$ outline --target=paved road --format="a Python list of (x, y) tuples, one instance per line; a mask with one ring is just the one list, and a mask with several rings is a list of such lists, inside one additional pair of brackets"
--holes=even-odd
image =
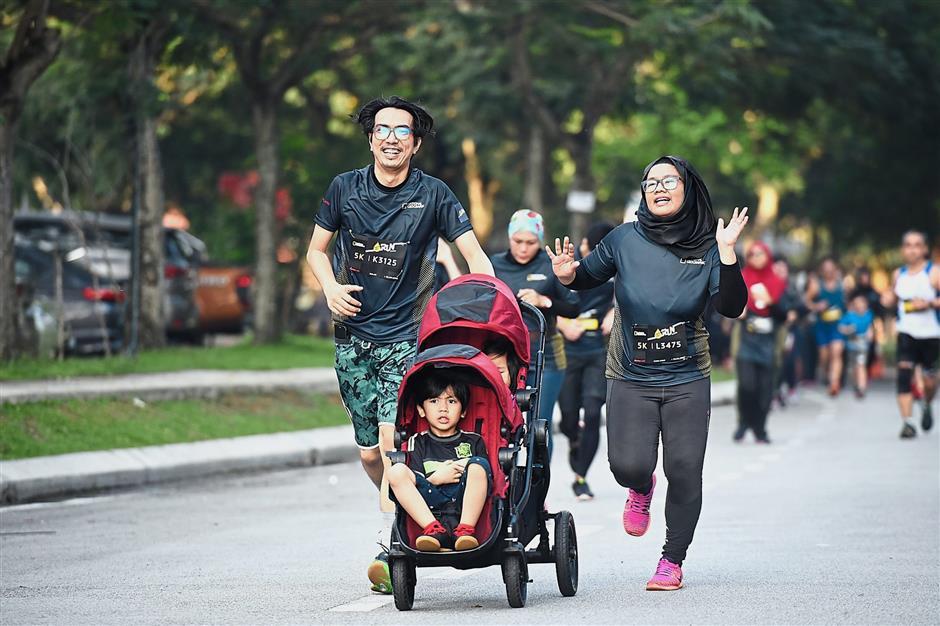
[(509, 610), (498, 568), (473, 571), (419, 570), (415, 611), (399, 615), (388, 597), (369, 595), (363, 570), (374, 553), (376, 514), (372, 513), (373, 491), (355, 464), (211, 480), (75, 501), (0, 509), (0, 623), (560, 623), (935, 624), (940, 616), (939, 532), (940, 494), (937, 433), (902, 443), (889, 387), (884, 386), (863, 403), (847, 397), (832, 401), (807, 392), (797, 406), (771, 416), (772, 447), (730, 443), (733, 409), (715, 409), (705, 475), (706, 493), (702, 518), (685, 567), (687, 588), (675, 593), (648, 593), (642, 589), (656, 562), (664, 533), (662, 489), (655, 496), (651, 531), (641, 539), (626, 537), (618, 523), (624, 496), (600, 461), (592, 473), (596, 501), (576, 503), (568, 490), (564, 441), (556, 445), (557, 468), (548, 506), (574, 511), (581, 549), (581, 587), (574, 599), (559, 596), (551, 565), (532, 565), (527, 608)]

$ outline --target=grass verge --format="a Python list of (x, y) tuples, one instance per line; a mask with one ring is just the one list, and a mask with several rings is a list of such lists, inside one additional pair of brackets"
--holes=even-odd
[(211, 400), (199, 399), (151, 402), (142, 407), (135, 406), (131, 398), (46, 401), (0, 406), (0, 459), (5, 460), (77, 452), (187, 442), (219, 438), (299, 430), (345, 424), (349, 421), (337, 396), (306, 395), (296, 391), (283, 390), (276, 394), (230, 394)]
[(228, 347), (198, 347), (180, 346), (142, 352), (134, 359), (126, 356), (98, 357), (76, 357), (60, 361), (21, 359), (0, 365), (0, 380), (50, 379), (80, 376), (94, 376), (177, 371), (188, 369), (247, 369), (266, 370), (303, 367), (333, 367), (334, 343), (332, 339), (298, 335), (287, 335), (277, 344), (255, 346), (250, 339), (237, 345)]

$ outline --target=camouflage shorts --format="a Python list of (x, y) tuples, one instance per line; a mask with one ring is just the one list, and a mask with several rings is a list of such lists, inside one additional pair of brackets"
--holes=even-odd
[(367, 449), (376, 447), (379, 442), (379, 423), (394, 424), (396, 420), (397, 398), (401, 382), (416, 353), (415, 342), (402, 342), (380, 345), (351, 336), (347, 342), (336, 344), (335, 368), (339, 382), (341, 398), (353, 424), (356, 442), (359, 447)]

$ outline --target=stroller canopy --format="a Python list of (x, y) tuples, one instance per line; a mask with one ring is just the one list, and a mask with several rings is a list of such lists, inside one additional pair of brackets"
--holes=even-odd
[(514, 294), (507, 285), (498, 279), (484, 274), (469, 274), (457, 278), (447, 284), (431, 298), (423, 317), (418, 336), (418, 350), (445, 344), (466, 344), (481, 350), (486, 341), (496, 336), (501, 336), (510, 342), (525, 370), (530, 362), (529, 332), (523, 320), (521, 311)]

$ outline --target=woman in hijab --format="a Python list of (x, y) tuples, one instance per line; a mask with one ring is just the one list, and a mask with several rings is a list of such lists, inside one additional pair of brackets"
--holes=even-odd
[[(551, 261), (542, 248), (544, 244), (544, 224), (541, 214), (528, 210), (522, 210), (514, 212), (508, 227), (509, 251), (491, 257), (496, 277), (506, 283), (516, 294), (518, 298), (539, 308), (545, 317), (546, 325), (545, 349), (542, 378), (539, 393), (539, 417), (548, 420), (550, 427), (553, 413), (565, 374), (566, 361), (563, 340), (557, 329), (556, 319), (559, 315), (570, 318), (578, 315), (580, 302), (577, 295), (562, 285), (553, 273)], [(538, 329), (529, 325), (533, 353), (537, 350)], [(549, 431), (549, 457), (552, 447), (551, 426)], [(531, 321), (527, 316), (526, 323), (531, 325)]]
[(702, 474), (710, 413), (710, 359), (707, 333), (702, 317), (709, 297), (720, 314), (736, 319), (744, 309), (748, 296), (733, 247), (747, 221), (747, 209), (735, 209), (727, 225), (714, 215), (706, 186), (691, 164), (679, 157), (664, 156), (647, 165), (640, 183), (643, 195), (635, 222), (623, 224), (606, 236), (590, 254), (578, 262), (570, 239), (555, 240), (555, 250), (548, 249), (554, 273), (562, 283), (576, 290), (594, 288), (614, 277), (616, 314), (608, 351), (607, 439), (610, 467), (618, 483), (629, 489), (623, 515), (624, 530), (632, 536), (644, 535), (649, 525), (649, 510), (656, 483), (655, 472), (660, 435), (663, 442), (664, 472), (669, 482), (665, 507), (667, 531), (663, 553), (646, 590), (674, 590), (682, 587), (682, 565), (696, 527), (702, 503)]
[(774, 271), (771, 251), (765, 243), (756, 241), (747, 248), (745, 267), (742, 273), (749, 296), (746, 309), (738, 325), (738, 348), (736, 358), (738, 426), (734, 434), (734, 441), (741, 441), (748, 430), (752, 431), (757, 442), (766, 444), (770, 443), (766, 430), (766, 422), (773, 396), (775, 348), (775, 317), (779, 316), (779, 304), (786, 288), (786, 282)]

